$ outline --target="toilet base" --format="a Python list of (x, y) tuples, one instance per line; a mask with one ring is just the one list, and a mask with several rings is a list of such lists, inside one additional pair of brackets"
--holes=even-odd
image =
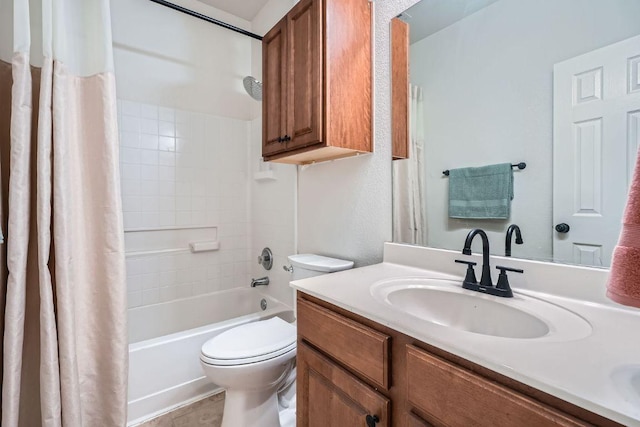
[(276, 388), (275, 387), (257, 391), (249, 391), (228, 389), (226, 392), (223, 417), (222, 422), (222, 427), (247, 427), (251, 426), (272, 427), (280, 427), (280, 423), (278, 403)]

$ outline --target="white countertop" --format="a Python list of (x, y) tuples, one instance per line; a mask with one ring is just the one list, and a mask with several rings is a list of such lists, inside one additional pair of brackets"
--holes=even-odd
[[(592, 332), (586, 337), (565, 341), (538, 339), (515, 339), (482, 335), (443, 326), (402, 313), (374, 297), (369, 288), (381, 280), (408, 276), (413, 277), (456, 279), (462, 281), (465, 267), (453, 264), (453, 258), (471, 259), (450, 251), (386, 244), (384, 263), (292, 282), (291, 286), (296, 289), (481, 365), (494, 371), (628, 426), (640, 426), (640, 385), (636, 383), (636, 392), (631, 387), (631, 374), (636, 374), (635, 381), (640, 382), (640, 310), (625, 308), (610, 302), (603, 297), (606, 271), (579, 267), (561, 266), (539, 262), (492, 257), (492, 269), (496, 263), (525, 269), (524, 275), (509, 275), (514, 294), (535, 297), (560, 306), (582, 317), (591, 324)], [(534, 282), (541, 283), (538, 290)]]

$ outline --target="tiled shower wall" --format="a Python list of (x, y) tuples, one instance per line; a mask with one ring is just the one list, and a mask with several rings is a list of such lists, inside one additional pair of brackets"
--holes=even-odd
[[(249, 123), (245, 121), (179, 110), (124, 100), (118, 100), (118, 108), (120, 137), (120, 160), (125, 234), (144, 233), (150, 237), (148, 246), (127, 247), (127, 277), (129, 293), (129, 306), (134, 307), (247, 285), (250, 279), (250, 236), (248, 167)], [(207, 234), (220, 242), (220, 251), (192, 254), (184, 240), (185, 232), (195, 227), (206, 229)], [(163, 234), (161, 239), (153, 239), (154, 233)]]

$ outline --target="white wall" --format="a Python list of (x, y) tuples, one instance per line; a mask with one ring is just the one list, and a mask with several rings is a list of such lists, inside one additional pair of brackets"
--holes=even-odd
[[(633, 0), (535, 0), (502, 0), (411, 46), (411, 82), (425, 88), (425, 157), (427, 172), (427, 207), (429, 246), (460, 250), (469, 228), (480, 227), (489, 230), (493, 253), (504, 253), (504, 233), (510, 222), (521, 225), (525, 244), (513, 248), (515, 256), (550, 259), (552, 255), (552, 102), (553, 64), (640, 33), (640, 2)], [(448, 182), (441, 172), (451, 168), (520, 161), (527, 162), (527, 169), (515, 173), (515, 196), (510, 220), (475, 221), (448, 219)]]
[[(232, 118), (251, 119), (251, 103), (242, 86), (242, 79), (251, 72), (251, 39), (247, 37), (146, 0), (111, 0), (111, 6), (117, 88), (118, 98), (178, 108)], [(242, 28), (250, 28), (249, 22), (194, 0), (179, 0), (175, 3)]]

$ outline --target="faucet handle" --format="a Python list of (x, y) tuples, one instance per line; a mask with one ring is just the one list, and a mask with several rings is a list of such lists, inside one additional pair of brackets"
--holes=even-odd
[(496, 266), (496, 269), (500, 270), (500, 272), (496, 286), (496, 288), (504, 292), (505, 296), (512, 297), (513, 295), (508, 279), (506, 272), (509, 271), (509, 272), (522, 273), (525, 271), (521, 269), (519, 269), (501, 266)]
[(496, 266), (496, 269), (500, 270), (501, 274), (507, 271), (512, 272), (520, 273), (524, 273), (524, 270), (520, 269), (513, 268), (509, 267), (500, 266)]
[(475, 285), (478, 283), (475, 274), (474, 266), (478, 264), (476, 262), (460, 260), (455, 260), (456, 263), (466, 264), (467, 265), (467, 269), (465, 278), (463, 284), (471, 284)]

